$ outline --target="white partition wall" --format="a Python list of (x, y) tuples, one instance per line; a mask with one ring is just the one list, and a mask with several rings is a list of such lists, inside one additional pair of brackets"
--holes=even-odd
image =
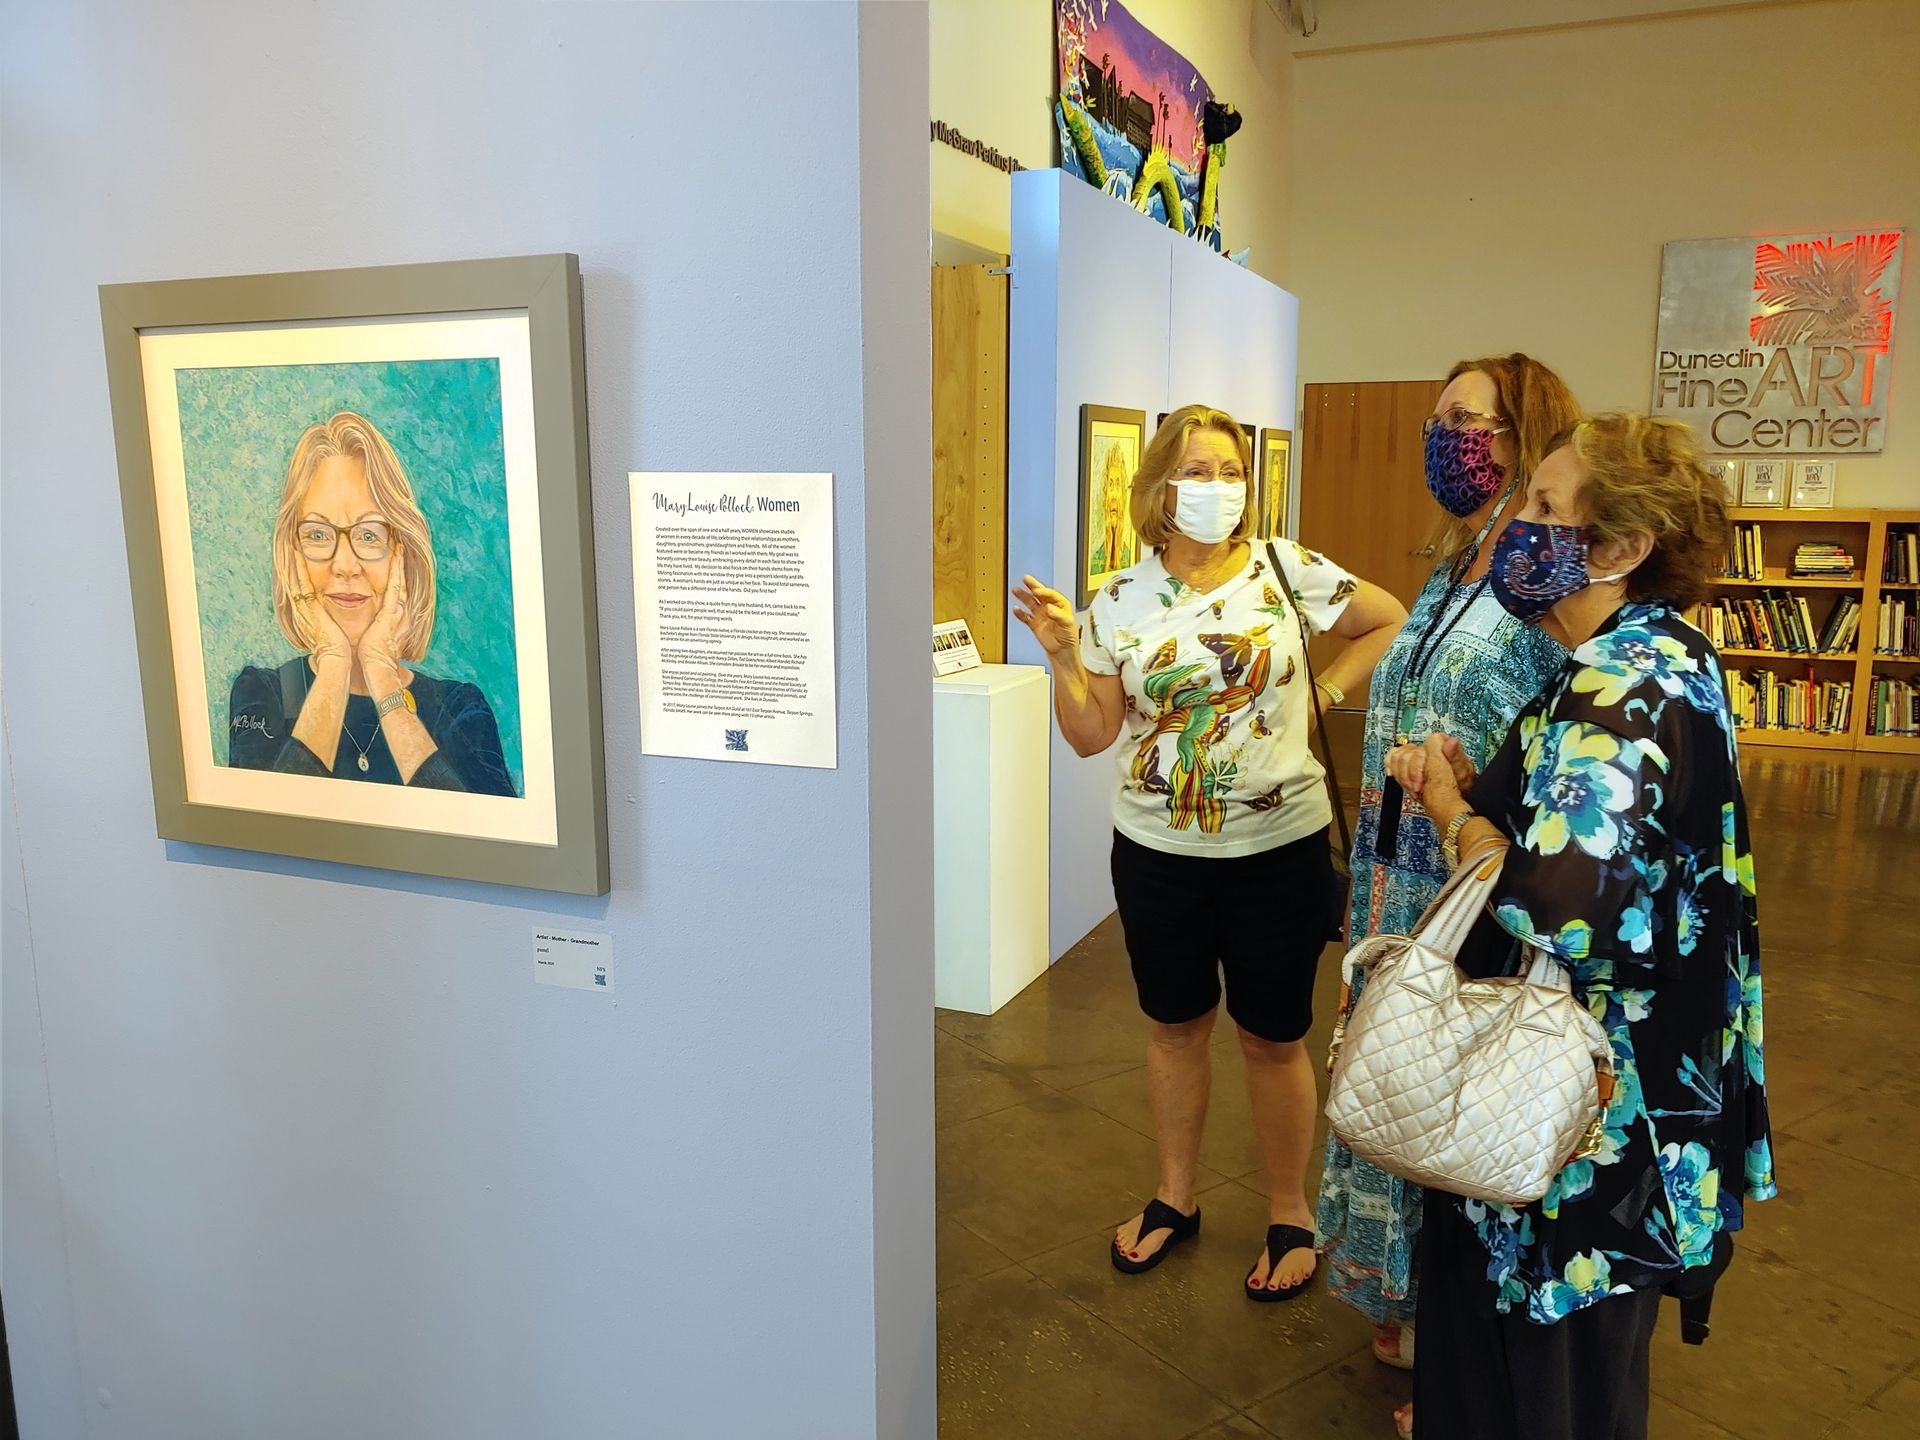
[[(6, 7), (0, 55), (0, 272), (6, 340), (0, 406), (5, 727), (0, 727), (0, 1288), (25, 1440), (933, 1440), (935, 1432), (930, 613), (926, 3), (486, 5), (312, 5), (69, 0)], [(565, 251), (581, 257), (612, 893), (590, 899), (157, 841), (96, 284)], [(822, 770), (641, 755), (627, 477), (629, 470), (833, 471), (839, 768)], [(531, 934), (552, 926), (613, 935), (611, 994), (535, 985)], [(778, 96), (779, 152), (757, 122), (702, 124), (733, 96)], [(759, 1257), (786, 1216), (805, 1227), (804, 1255), (775, 1266)]]
[[(1087, 403), (1137, 408), (1149, 418), (1187, 403), (1217, 404), (1248, 424), (1293, 428), (1299, 304), (1294, 296), (1058, 170), (1020, 172), (1013, 177), (1009, 387), (1008, 574), (1014, 580), (1028, 573), (1068, 591), (1076, 560), (1079, 406)], [(1118, 778), (1112, 754), (1083, 760), (1055, 734), (1051, 781), (1051, 858), (1050, 953), (1055, 960), (1109, 914), (1113, 907), (1108, 868), (1111, 799)], [(1045, 663), (1025, 627), (1010, 622), (1009, 659), (1018, 663)]]

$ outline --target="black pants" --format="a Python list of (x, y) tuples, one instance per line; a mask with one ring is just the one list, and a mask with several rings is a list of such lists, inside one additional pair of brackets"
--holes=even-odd
[(1316, 967), (1325, 946), (1334, 882), (1325, 827), (1304, 838), (1255, 854), (1231, 857), (1165, 853), (1142, 845), (1115, 831), (1111, 861), (1115, 896), (1142, 1011), (1152, 1020), (1175, 1026), (1193, 1021), (1221, 1004), (1223, 975), (1227, 1013), (1245, 1032), (1275, 1043), (1297, 1042), (1311, 1029)]
[(1416, 1440), (1647, 1440), (1650, 1341), (1659, 1310), (1659, 1291), (1614, 1295), (1548, 1326), (1495, 1311), (1486, 1249), (1461, 1211), (1459, 1197), (1428, 1190), (1423, 1211), (1416, 1324), (1418, 1349), (1414, 1388)]

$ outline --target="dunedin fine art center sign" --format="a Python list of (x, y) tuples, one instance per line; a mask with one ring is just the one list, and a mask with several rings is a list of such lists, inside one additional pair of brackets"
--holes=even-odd
[(1904, 230), (1669, 242), (1664, 248), (1652, 403), (1654, 412), (1689, 421), (1715, 453), (1763, 455), (1785, 452), (1860, 455), (1884, 449), (1895, 312), (1904, 255)]

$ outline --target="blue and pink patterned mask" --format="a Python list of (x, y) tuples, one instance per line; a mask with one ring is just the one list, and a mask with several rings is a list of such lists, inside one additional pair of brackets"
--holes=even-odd
[(1436, 423), (1425, 439), (1425, 479), (1434, 499), (1453, 516), (1466, 519), (1494, 498), (1505, 477), (1502, 467), (1491, 457), (1492, 438), (1505, 431), (1465, 428), (1450, 430)]
[(1510, 614), (1524, 623), (1538, 623), (1561, 601), (1597, 581), (1621, 580), (1627, 572), (1608, 576), (1590, 576), (1588, 569), (1589, 541), (1586, 527), (1515, 520), (1497, 537), (1491, 559), (1490, 587), (1498, 603)]

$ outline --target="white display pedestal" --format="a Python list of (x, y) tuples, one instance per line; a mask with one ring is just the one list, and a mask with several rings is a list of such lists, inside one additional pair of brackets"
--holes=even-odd
[(1049, 675), (1044, 667), (988, 665), (934, 680), (933, 728), (936, 1006), (991, 1015), (1048, 968), (1049, 762), (1052, 724)]

